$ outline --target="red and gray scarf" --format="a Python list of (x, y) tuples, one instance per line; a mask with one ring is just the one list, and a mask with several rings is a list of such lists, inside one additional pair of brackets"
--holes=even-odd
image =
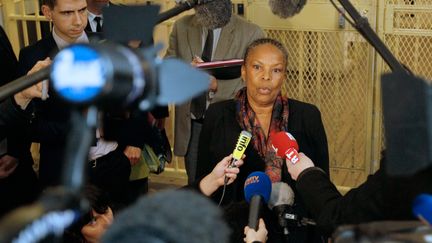
[[(251, 142), (261, 157), (265, 161), (266, 167), (265, 172), (270, 178), (272, 182), (276, 182), (281, 181), (281, 176), (282, 166), (284, 162), (281, 158), (277, 157), (276, 154), (272, 148), (270, 138), (266, 138), (263, 130), (257, 118), (255, 113), (247, 101), (246, 88), (242, 88), (237, 94), (235, 98), (237, 105), (237, 120), (244, 131), (245, 130), (251, 132), (252, 136)], [(288, 125), (288, 116), (289, 112), (288, 103), (288, 99), (279, 94), (276, 99), (273, 108), (269, 133), (270, 134), (274, 132), (287, 131)]]

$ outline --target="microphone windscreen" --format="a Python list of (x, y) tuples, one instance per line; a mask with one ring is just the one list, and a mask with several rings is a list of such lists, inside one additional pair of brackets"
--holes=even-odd
[(432, 195), (424, 194), (420, 194), (420, 195), (416, 197), (413, 203), (413, 212), (416, 217), (427, 222), (430, 226), (432, 223)]
[(195, 6), (195, 12), (198, 22), (202, 26), (208, 29), (214, 29), (223, 27), (228, 24), (231, 18), (232, 10), (232, 5), (231, 0), (215, 0), (199, 5)]
[(269, 0), (269, 5), (272, 12), (274, 14), (280, 17), (285, 19), (294, 15), (300, 12), (304, 6), (306, 4), (307, 0)]
[(125, 243), (156, 242), (197, 243), (208, 242), (215, 243), (224, 242), (228, 242), (229, 229), (223, 219), (221, 210), (207, 198), (193, 191), (187, 190), (167, 190), (153, 195), (142, 197), (132, 206), (122, 211), (115, 217), (114, 222), (103, 237), (102, 242), (107, 243), (115, 243), (120, 242)]
[(264, 172), (256, 171), (257, 172), (252, 172), (247, 178), (245, 182), (244, 189), (245, 198), (248, 203), (250, 203), (251, 198), (256, 195), (258, 195), (262, 197), (265, 203), (267, 203), (270, 197), (272, 184), (270, 179)]
[(281, 131), (282, 132), (272, 133), (270, 135), (273, 149), (275, 150), (278, 156), (284, 158), (286, 157), (286, 153), (290, 148), (294, 148), (297, 152), (299, 149), (299, 147), (296, 140), (295, 139), (291, 134), (287, 132)]
[(268, 203), (268, 207), (271, 209), (276, 206), (283, 205), (287, 205), (292, 206), (294, 203), (294, 196), (295, 198), (294, 192), (290, 186), (286, 183), (282, 182), (276, 182), (272, 184), (271, 194), (270, 199)]
[(240, 160), (244, 153), (252, 137), (252, 135), (250, 132), (246, 131), (242, 131), (239, 137), (235, 148), (233, 152), (233, 158), (237, 160)]

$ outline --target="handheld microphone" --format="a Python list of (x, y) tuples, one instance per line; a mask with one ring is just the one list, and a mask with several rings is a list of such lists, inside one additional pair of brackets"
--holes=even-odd
[(300, 216), (295, 213), (292, 206), (294, 205), (295, 194), (291, 187), (287, 183), (281, 182), (272, 183), (272, 187), (270, 199), (268, 203), (268, 207), (277, 215), (279, 225), (283, 230), (284, 235), (288, 236), (289, 232), (288, 227), (291, 226), (296, 226), (317, 225), (312, 219)]
[(248, 226), (253, 229), (258, 230), (258, 222), (260, 209), (262, 202), (267, 203), (270, 197), (272, 184), (270, 178), (263, 172), (256, 171), (250, 174), (247, 178), (245, 182), (244, 189), (245, 199), (250, 205), (249, 209)]
[(269, 0), (269, 5), (272, 12), (274, 14), (282, 18), (287, 19), (285, 18), (291, 17), (300, 12), (304, 6), (306, 4), (307, 0)]
[(279, 156), (283, 158), (286, 157), (290, 162), (294, 164), (298, 162), (299, 158), (298, 153), (299, 147), (296, 140), (295, 139), (291, 134), (287, 132), (282, 131), (280, 132), (270, 134), (271, 139), (272, 143), (272, 147), (277, 154)]
[(235, 162), (241, 159), (252, 137), (252, 135), (250, 132), (243, 130), (240, 134), (236, 144), (235, 148), (233, 152), (233, 158), (229, 166), (230, 167), (236, 167)]
[(422, 221), (428, 223), (430, 226), (432, 223), (432, 195), (426, 194), (420, 194), (420, 195), (416, 197), (413, 203), (413, 214)]
[[(233, 158), (230, 163), (228, 167), (231, 168), (237, 167), (235, 163), (237, 161), (241, 159), (252, 137), (252, 135), (250, 132), (243, 130), (240, 134), (236, 144), (235, 148), (233, 152)], [(224, 180), (224, 184), (226, 185), (229, 179), (229, 178), (225, 176)]]

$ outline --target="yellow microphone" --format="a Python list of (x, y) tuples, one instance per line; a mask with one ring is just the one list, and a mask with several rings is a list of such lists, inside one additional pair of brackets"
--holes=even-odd
[(229, 166), (230, 167), (236, 167), (235, 162), (241, 159), (252, 137), (252, 135), (250, 132), (246, 131), (243, 130), (240, 134), (238, 139), (237, 142), (237, 143), (233, 152), (233, 158)]

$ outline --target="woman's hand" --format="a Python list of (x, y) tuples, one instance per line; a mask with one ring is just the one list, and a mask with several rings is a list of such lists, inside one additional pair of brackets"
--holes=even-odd
[(201, 190), (204, 194), (208, 196), (215, 192), (219, 187), (224, 185), (226, 176), (227, 180), (227, 184), (231, 184), (237, 177), (237, 175), (240, 171), (239, 167), (244, 164), (243, 158), (244, 160), (245, 155), (239, 160), (235, 162), (233, 167), (229, 167), (232, 160), (232, 154), (221, 160), (207, 176), (202, 179), (199, 186)]

